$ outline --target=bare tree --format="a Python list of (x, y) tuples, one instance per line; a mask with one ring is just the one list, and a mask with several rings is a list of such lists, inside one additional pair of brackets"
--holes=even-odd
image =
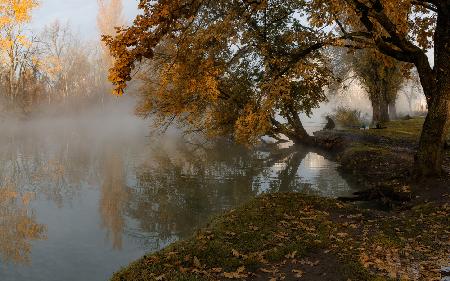
[[(123, 14), (123, 7), (122, 0), (97, 0), (99, 9), (98, 8), (97, 22), (97, 26), (101, 35), (116, 35), (115, 27), (123, 26), (125, 22)], [(112, 65), (112, 59), (109, 53), (109, 51), (105, 44), (102, 41), (102, 47), (104, 59), (108, 67)]]

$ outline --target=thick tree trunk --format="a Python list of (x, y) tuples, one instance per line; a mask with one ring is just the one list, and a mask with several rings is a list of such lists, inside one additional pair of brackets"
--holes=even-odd
[(296, 123), (293, 127), (291, 124), (290, 124), (293, 129), (294, 130), (292, 130), (286, 134), (294, 143), (299, 144), (310, 144), (312, 140), (311, 136), (310, 136), (304, 128), (301, 122)]
[(397, 115), (396, 102), (394, 101), (388, 104), (390, 105), (388, 105), (389, 111), (389, 116), (390, 120), (394, 120), (397, 119)]
[(294, 143), (299, 144), (310, 144), (311, 142), (311, 138), (305, 129), (302, 123), (298, 113), (295, 109), (291, 107), (289, 110), (291, 114), (291, 116), (287, 115), (288, 122), (293, 131), (290, 136), (288, 136)]
[(380, 111), (381, 115), (380, 118), (380, 122), (388, 122), (390, 120), (389, 115), (389, 106), (387, 101), (385, 100), (383, 100), (380, 105)]
[(450, 11), (448, 10), (438, 13), (437, 25), (435, 33), (435, 63), (434, 72), (430, 73), (426, 68), (422, 68), (419, 61), (416, 65), (420, 75), (422, 85), (427, 98), (429, 112), (425, 120), (415, 160), (415, 172), (417, 176), (434, 176), (442, 174), (442, 166), (445, 140), (450, 126), (450, 29)]
[(429, 111), (424, 124), (419, 144), (419, 148), (416, 154), (415, 169), (415, 174), (420, 177), (423, 176), (431, 176), (440, 175), (442, 171), (442, 166), (444, 151), (444, 146), (449, 125), (450, 98), (448, 86), (447, 90), (443, 89), (438, 89), (436, 97), (432, 99), (431, 103), (429, 106)]
[(376, 124), (377, 123), (381, 121), (381, 117), (380, 102), (379, 103), (378, 99), (372, 99), (371, 104), (372, 102), (373, 115), (372, 119), (372, 123)]
[(290, 140), (296, 144), (312, 144), (312, 137), (308, 134), (304, 128), (302, 123), (297, 113), (293, 116), (285, 116), (288, 120), (288, 124), (283, 124), (274, 118), (271, 119), (272, 123), (274, 127), (273, 132), (275, 134), (281, 134), (285, 136)]

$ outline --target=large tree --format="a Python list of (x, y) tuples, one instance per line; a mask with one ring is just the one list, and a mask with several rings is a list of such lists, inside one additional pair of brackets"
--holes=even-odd
[[(345, 38), (342, 44), (350, 44), (356, 47), (374, 47), (384, 54), (401, 61), (411, 63), (416, 66), (427, 101), (429, 111), (424, 124), (416, 156), (415, 171), (417, 176), (429, 176), (441, 174), (445, 140), (450, 124), (450, 15), (450, 0), (313, 0), (308, 3), (311, 23), (318, 27), (337, 25), (338, 32), (330, 31), (329, 36), (336, 38), (336, 34)], [(428, 61), (427, 52), (431, 48), (434, 52), (434, 66)]]
[(373, 50), (364, 49), (358, 51), (353, 55), (351, 57), (351, 70), (355, 72), (363, 87), (366, 91), (372, 104), (373, 112), (373, 122), (376, 123), (389, 121), (391, 117), (395, 119), (396, 113), (395, 105), (398, 93), (402, 86), (404, 79), (404, 75), (402, 72), (402, 65), (398, 61)]
[[(110, 77), (116, 84), (119, 92), (123, 90), (125, 80), (131, 79), (129, 72), (138, 60), (145, 58), (152, 59), (147, 64), (151, 73), (146, 76), (146, 88), (138, 112), (145, 116), (153, 116), (163, 128), (175, 121), (189, 131), (201, 131), (210, 136), (230, 136), (239, 142), (253, 143), (265, 134), (277, 138), (282, 134), (295, 142), (309, 142), (310, 138), (305, 130), (299, 117), (300, 111), (310, 114), (312, 109), (325, 99), (324, 88), (330, 80), (324, 57), (318, 50), (323, 44), (319, 33), (313, 32), (302, 24), (296, 13), (301, 7), (301, 3), (280, 1), (270, 1), (267, 7), (236, 1), (217, 1), (201, 2), (162, 1), (155, 5), (143, 2), (144, 15), (137, 18), (133, 26), (119, 34), (116, 39), (106, 38), (117, 61)], [(176, 13), (185, 13), (182, 17)]]
[(23, 95), (24, 91), (23, 86), (23, 76), (27, 67), (34, 50), (34, 44), (33, 40), (25, 31), (25, 27), (31, 20), (31, 13), (38, 5), (38, 1), (34, 0), (0, 0), (0, 63), (6, 70), (5, 79), (2, 79), (6, 86), (6, 93), (11, 104), (18, 103), (23, 103), (24, 98)]
[[(427, 98), (429, 113), (425, 121), (416, 158), (416, 171), (418, 175), (432, 175), (441, 174), (445, 137), (450, 125), (450, 0), (302, 0), (276, 1), (267, 0), (217, 1), (193, 0), (163, 0), (155, 1), (141, 0), (140, 5), (142, 12), (131, 27), (121, 31), (116, 38), (106, 38), (112, 52), (117, 59), (109, 78), (116, 84), (119, 93), (123, 91), (127, 81), (131, 79), (131, 73), (137, 62), (144, 58), (152, 58), (155, 54), (155, 47), (166, 38), (173, 38), (184, 42), (191, 40), (189, 31), (203, 23), (210, 26), (233, 39), (229, 32), (234, 29), (233, 22), (241, 23), (243, 19), (254, 19), (234, 33), (246, 39), (251, 35), (259, 41), (254, 41), (266, 57), (271, 58), (273, 54), (286, 53), (286, 58), (277, 57), (283, 66), (274, 65), (280, 74), (265, 73), (275, 77), (288, 76), (284, 70), (302, 60), (306, 51), (328, 43), (355, 48), (376, 48), (382, 53), (398, 60), (414, 64), (418, 71), (423, 89)], [(268, 28), (267, 23), (278, 27), (278, 30), (291, 30), (287, 36), (267, 36), (273, 31), (272, 27)], [(311, 31), (317, 38), (313, 40), (305, 40), (297, 37), (306, 30)], [(434, 67), (428, 61), (427, 52), (432, 47), (434, 51)], [(285, 16), (287, 10), (293, 19), (298, 19), (296, 25), (288, 23)], [(214, 17), (217, 12), (227, 9), (226, 17)], [(270, 60), (261, 61), (262, 66), (273, 66)], [(216, 45), (216, 41), (210, 41), (204, 46)], [(258, 40), (262, 38), (272, 38), (266, 42)], [(230, 45), (219, 45), (224, 49), (229, 49)], [(205, 52), (204, 57), (211, 53)], [(300, 30), (292, 27), (299, 26)]]

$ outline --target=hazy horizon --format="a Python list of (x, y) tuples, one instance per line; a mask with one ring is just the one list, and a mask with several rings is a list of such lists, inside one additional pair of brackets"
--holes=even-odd
[[(43, 27), (57, 20), (64, 23), (69, 22), (74, 31), (78, 33), (87, 39), (94, 39), (99, 35), (96, 20), (98, 9), (97, 0), (67, 0), (63, 1), (57, 0), (40, 0), (40, 6), (33, 11), (32, 18), (31, 29), (38, 34)], [(139, 0), (124, 0), (123, 3), (124, 11), (124, 15), (128, 22), (132, 21), (138, 12), (137, 8)]]

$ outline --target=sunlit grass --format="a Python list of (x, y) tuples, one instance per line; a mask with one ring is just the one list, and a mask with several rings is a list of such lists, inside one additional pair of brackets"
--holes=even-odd
[[(403, 139), (411, 141), (418, 141), (420, 136), (425, 118), (423, 117), (417, 117), (407, 120), (396, 120), (383, 124), (387, 128), (381, 129), (360, 130), (358, 129), (348, 129), (348, 130), (358, 134), (378, 136), (388, 138), (399, 140)], [(448, 137), (450, 140), (450, 132)]]
[(391, 121), (385, 124), (385, 129), (356, 130), (353, 130), (361, 134), (373, 135), (378, 136), (392, 138), (397, 139), (401, 139), (418, 140), (421, 133), (424, 120), (424, 117), (418, 117), (408, 120), (399, 120)]

